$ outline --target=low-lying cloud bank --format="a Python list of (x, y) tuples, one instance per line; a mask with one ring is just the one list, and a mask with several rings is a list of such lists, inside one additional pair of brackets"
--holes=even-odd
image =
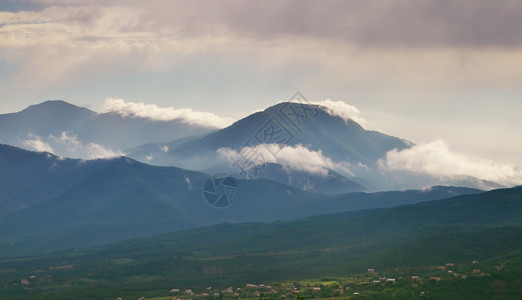
[(238, 151), (228, 148), (221, 148), (216, 151), (222, 157), (228, 159), (231, 163), (242, 162), (248, 167), (251, 167), (265, 163), (277, 163), (295, 170), (326, 176), (328, 175), (328, 170), (341, 170), (350, 174), (347, 163), (338, 163), (334, 162), (329, 158), (324, 156), (321, 151), (314, 151), (309, 149), (301, 144), (293, 146), (274, 144), (260, 144), (260, 145), (244, 147)]
[(429, 174), (441, 178), (450, 178), (460, 176), (469, 176), (477, 178), (496, 182), (508, 186), (513, 186), (522, 184), (522, 168), (506, 164), (501, 164), (488, 160), (472, 157), (457, 153), (451, 151), (446, 143), (443, 140), (439, 139), (430, 143), (418, 145), (412, 147), (401, 151), (393, 150), (387, 153), (386, 158), (378, 161), (379, 168), (384, 171), (409, 171), (419, 173)]
[(29, 134), (29, 139), (23, 141), (23, 145), (33, 150), (40, 152), (45, 152), (54, 153), (54, 151), (51, 146), (47, 143), (43, 141), (42, 141), (40, 137), (32, 134)]
[(114, 150), (106, 148), (103, 146), (92, 142), (84, 145), (81, 141), (78, 140), (76, 136), (64, 131), (59, 136), (49, 135), (47, 139), (36, 135), (30, 134), (28, 139), (22, 142), (22, 144), (32, 150), (43, 152), (48, 152), (62, 157), (95, 159), (102, 158), (110, 158), (122, 156), (126, 154), (119, 150)]
[(213, 113), (207, 112), (195, 111), (189, 108), (159, 107), (155, 104), (146, 104), (142, 102), (126, 102), (122, 99), (114, 98), (107, 98), (101, 108), (101, 113), (114, 112), (126, 117), (137, 117), (146, 118), (159, 121), (167, 121), (178, 120), (188, 124), (206, 127), (223, 128), (232, 124), (235, 120), (231, 118), (223, 117), (217, 115)]
[(346, 122), (352, 120), (358, 123), (363, 126), (366, 126), (367, 122), (364, 118), (360, 116), (361, 112), (354, 106), (346, 103), (342, 101), (334, 101), (330, 99), (326, 99), (321, 101), (313, 101), (309, 103), (326, 107), (326, 112), (331, 115), (342, 118)]

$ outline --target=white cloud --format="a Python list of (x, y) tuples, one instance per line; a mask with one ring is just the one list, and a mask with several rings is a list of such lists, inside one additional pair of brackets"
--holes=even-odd
[(100, 112), (115, 112), (123, 116), (147, 118), (153, 120), (164, 121), (179, 120), (188, 124), (203, 126), (208, 127), (223, 128), (228, 126), (235, 121), (231, 118), (217, 116), (213, 113), (207, 112), (194, 111), (189, 108), (159, 107), (154, 104), (146, 104), (141, 102), (137, 103), (133, 102), (125, 102), (123, 99), (109, 98), (105, 100)]
[(320, 101), (311, 101), (312, 104), (320, 105), (325, 107), (328, 114), (342, 118), (346, 122), (352, 120), (358, 123), (363, 126), (367, 125), (366, 124), (366, 120), (360, 116), (360, 111), (354, 106), (348, 104), (342, 101), (333, 101), (329, 99), (327, 99)]
[(67, 156), (70, 156), (76, 154), (80, 149), (81, 151), (82, 146), (81, 142), (79, 142), (76, 135), (71, 135), (66, 131), (62, 131), (59, 137), (55, 137), (52, 133), (49, 137), (50, 141), (61, 144), (62, 147), (65, 147), (70, 154)]
[(301, 144), (293, 146), (274, 144), (262, 144), (255, 146), (243, 147), (239, 152), (230, 148), (221, 148), (216, 151), (220, 156), (227, 159), (231, 162), (240, 161), (245, 161), (245, 157), (247, 157), (246, 167), (253, 167), (253, 165), (268, 163), (277, 163), (293, 169), (319, 175), (325, 176), (328, 174), (328, 170), (341, 169), (346, 172), (348, 164), (346, 163), (341, 164), (333, 162), (330, 158), (324, 156), (320, 150), (316, 151), (310, 150)]
[(192, 191), (192, 184), (190, 178), (186, 177), (185, 180), (186, 183), (190, 191), (191, 189)]
[(23, 141), (23, 145), (30, 148), (30, 149), (41, 152), (45, 152), (54, 153), (54, 151), (52, 147), (47, 143), (43, 141), (42, 141), (40, 137), (32, 134), (29, 134), (29, 135), (31, 139), (30, 139)]
[(393, 150), (387, 153), (386, 158), (378, 161), (380, 168), (384, 170), (398, 170), (409, 171), (428, 174), (441, 178), (449, 178), (461, 176), (471, 176), (477, 178), (496, 182), (505, 185), (510, 186), (522, 184), (522, 168), (506, 164), (501, 164), (488, 160), (468, 156), (450, 151), (449, 147), (443, 140), (439, 139), (427, 144), (417, 145), (401, 151)]
[(112, 158), (126, 155), (125, 153), (119, 150), (114, 150), (106, 148), (103, 146), (92, 142), (85, 145), (80, 141), (78, 140), (77, 136), (66, 131), (63, 131), (58, 137), (51, 134), (45, 139), (36, 135), (30, 134), (31, 139), (25, 140), (22, 144), (32, 150), (49, 152), (62, 157), (95, 159), (102, 158)]
[(126, 154), (120, 151), (116, 151), (109, 149), (106, 148), (101, 145), (94, 143), (88, 143), (85, 150), (87, 152), (88, 156), (91, 159), (104, 158), (111, 158), (116, 157), (123, 156)]

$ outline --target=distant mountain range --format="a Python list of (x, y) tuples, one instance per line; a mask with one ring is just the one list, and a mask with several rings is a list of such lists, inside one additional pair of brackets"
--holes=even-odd
[(456, 195), (482, 192), (474, 189), (446, 187), (398, 192), (385, 192), (373, 194), (357, 193), (330, 195), (308, 192), (269, 179), (238, 180), (239, 191), (237, 199), (230, 206), (220, 209), (210, 206), (202, 197), (202, 187), (208, 175), (175, 167), (150, 166), (125, 157), (88, 161), (62, 158), (46, 153), (32, 152), (5, 145), (0, 145), (0, 206), (2, 210), (0, 217), (0, 253), (5, 256), (29, 254), (74, 247), (94, 245), (133, 237), (144, 236), (188, 228), (225, 222), (246, 222), (284, 220), (313, 215), (380, 207), (390, 207), (404, 204), (445, 198)]
[(53, 100), (31, 106), (19, 112), (0, 115), (0, 143), (8, 144), (32, 150), (46, 150), (52, 148), (54, 154), (65, 157), (88, 158), (102, 156), (112, 152), (119, 153), (125, 149), (148, 143), (174, 140), (182, 137), (212, 132), (215, 128), (206, 127), (183, 123), (179, 120), (167, 121), (157, 121), (146, 118), (123, 116), (114, 112), (104, 113), (99, 113), (58, 100)]
[(326, 107), (304, 103), (284, 102), (248, 116), (221, 130), (185, 123), (180, 119), (169, 121), (160, 121), (134, 116), (123, 116), (117, 112), (99, 113), (58, 100), (31, 106), (20, 112), (0, 115), (0, 142), (31, 150), (46, 151), (62, 157), (89, 159), (124, 155), (144, 163), (161, 166), (176, 166), (209, 174), (220, 173), (236, 174), (245, 179), (266, 178), (304, 190), (329, 194), (348, 192), (417, 189), (435, 185), (448, 185), (484, 189), (502, 188), (496, 183), (466, 176), (444, 178), (404, 171), (398, 172), (383, 170), (378, 163), (391, 150), (403, 150), (414, 146), (411, 142), (375, 131), (367, 130), (354, 121), (334, 115)]
[[(140, 161), (156, 165), (173, 165), (209, 173), (224, 172), (250, 177), (268, 178), (302, 189), (323, 192), (330, 188), (333, 194), (339, 191), (349, 192), (365, 190), (374, 191), (404, 189), (415, 189), (435, 185), (450, 185), (484, 189), (502, 188), (500, 184), (467, 176), (444, 178), (410, 172), (392, 172), (379, 168), (378, 160), (385, 158), (387, 153), (392, 150), (400, 151), (414, 146), (412, 142), (375, 131), (367, 130), (351, 119), (344, 119), (331, 113), (326, 107), (301, 103), (283, 102), (246, 117), (223, 129), (204, 135), (188, 137), (169, 142), (148, 144), (126, 150), (128, 156)], [(329, 172), (319, 179), (309, 171), (298, 170), (300, 165), (307, 162), (304, 157), (299, 160), (303, 148), (329, 161)], [(287, 155), (286, 162), (280, 160), (283, 147), (296, 154)], [(265, 163), (280, 164), (280, 167), (264, 168)], [(269, 147), (261, 148), (262, 144), (276, 144), (275, 150)], [(232, 152), (237, 159), (230, 160), (225, 154)], [(289, 156), (293, 156), (294, 162), (289, 164)], [(341, 181), (351, 183), (339, 185)], [(333, 185), (324, 185), (325, 181)], [(255, 160), (262, 156), (259, 162)], [(260, 163), (263, 167), (257, 168)]]

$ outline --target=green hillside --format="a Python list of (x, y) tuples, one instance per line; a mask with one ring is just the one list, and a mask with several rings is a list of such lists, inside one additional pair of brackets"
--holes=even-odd
[[(520, 218), (522, 210), (522, 187), (399, 207), (310, 217), (291, 221), (266, 223), (223, 224), (147, 238), (131, 240), (96, 248), (63, 251), (45, 256), (0, 260), (1, 294), (7, 299), (18, 294), (24, 299), (43, 299), (41, 295), (49, 295), (50, 299), (64, 298), (107, 299), (121, 295), (167, 295), (172, 287), (203, 289), (209, 286), (225, 288), (229, 286), (237, 287), (249, 283), (279, 283), (314, 278), (340, 277), (356, 287), (366, 280), (361, 277), (370, 268), (398, 278), (413, 275), (426, 277), (425, 284), (430, 284), (429, 276), (448, 276), (447, 270), (435, 268), (450, 262), (456, 266), (455, 272), (468, 275), (467, 288), (459, 292), (478, 292), (483, 298), (500, 292), (493, 286), (500, 279), (505, 288), (501, 293), (508, 294), (519, 288), (521, 263), (522, 233)], [(433, 283), (430, 294), (431, 299), (437, 299), (436, 294), (453, 291), (451, 279)], [(390, 291), (381, 293), (416, 293), (411, 284), (398, 284)], [(32, 275), (38, 276), (28, 286), (22, 286), (19, 280)], [(368, 294), (377, 293), (379, 285), (359, 287)], [(473, 260), (480, 261), (481, 274), (472, 273), (476, 266), (470, 265)], [(484, 291), (473, 289), (474, 285), (485, 285)], [(503, 273), (495, 268), (504, 263)]]

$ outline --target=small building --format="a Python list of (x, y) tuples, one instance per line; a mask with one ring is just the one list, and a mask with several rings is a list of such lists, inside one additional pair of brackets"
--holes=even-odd
[(314, 292), (320, 292), (321, 290), (321, 288), (319, 287), (313, 287), (312, 290)]
[(446, 263), (446, 267), (454, 267), (454, 263)]
[(411, 279), (415, 281), (420, 281), (420, 277), (415, 275), (413, 275), (412, 274)]
[(472, 273), (474, 274), (478, 274), (482, 272), (481, 271), (480, 269), (474, 269)]
[(194, 294), (192, 290), (193, 289), (186, 289), (184, 292), (185, 294), (192, 295)]
[(473, 262), (472, 260), (472, 264), (477, 264), (480, 262), (478, 260), (474, 260)]
[(29, 285), (30, 284), (29, 280), (25, 279), (22, 279), (21, 282), (22, 285)]
[(368, 268), (367, 272), (370, 274), (374, 274), (375, 272), (376, 271), (372, 268)]
[(181, 291), (178, 289), (172, 289), (171, 288), (170, 293), (178, 293)]

